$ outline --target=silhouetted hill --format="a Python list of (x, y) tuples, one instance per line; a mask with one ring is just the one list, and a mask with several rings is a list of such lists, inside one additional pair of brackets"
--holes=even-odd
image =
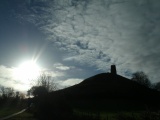
[(84, 96), (89, 98), (90, 97), (97, 98), (97, 96), (104, 98), (113, 97), (130, 97), (132, 98), (137, 97), (146, 98), (151, 97), (151, 98), (157, 95), (159, 93), (135, 82), (128, 79), (119, 75), (114, 75), (110, 73), (101, 73), (103, 74), (99, 74), (84, 80), (84, 81), (79, 84), (72, 86), (63, 90), (62, 91), (69, 95), (73, 97), (79, 95), (79, 97), (80, 97)]
[[(99, 107), (101, 109), (103, 106), (103, 109), (121, 109), (121, 108), (126, 109), (146, 109), (146, 107), (153, 108), (159, 108), (160, 93), (156, 91), (146, 87), (119, 75), (110, 73), (102, 73), (86, 79), (82, 82), (76, 85), (60, 90), (55, 93), (64, 95), (66, 100), (73, 104), (73, 106), (80, 107), (86, 107), (90, 108), (94, 106), (95, 108)], [(118, 107), (120, 107), (119, 108), (115, 108)]]
[(42, 119), (46, 119), (55, 118), (55, 119), (62, 118), (68, 119), (72, 118), (73, 112), (73, 110), (94, 112), (101, 112), (106, 111), (111, 112), (132, 111), (130, 112), (141, 111), (151, 111), (160, 110), (160, 92), (151, 89), (139, 84), (138, 83), (126, 78), (121, 76), (117, 74), (115, 66), (111, 66), (111, 73), (102, 73), (86, 79), (82, 82), (76, 85), (60, 90), (47, 94), (36, 99), (35, 97), (35, 102), (37, 106), (37, 113), (38, 117)]

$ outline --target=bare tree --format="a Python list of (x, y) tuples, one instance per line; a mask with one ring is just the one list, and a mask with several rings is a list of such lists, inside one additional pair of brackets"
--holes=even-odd
[(46, 73), (42, 73), (37, 80), (37, 85), (35, 86), (44, 86), (42, 87), (47, 88), (45, 89), (49, 92), (57, 90), (57, 86), (55, 82), (54, 81), (51, 76), (47, 75)]
[(15, 96), (14, 91), (14, 89), (10, 87), (8, 87), (0, 86), (0, 91), (3, 97), (14, 97)]
[(151, 83), (148, 77), (144, 72), (140, 71), (141, 72), (137, 72), (133, 73), (131, 81), (132, 80), (138, 82), (140, 84), (145, 86), (149, 88), (151, 87)]
[(10, 87), (8, 87), (4, 89), (6, 89), (7, 98), (8, 97), (14, 97), (15, 96), (14, 91), (14, 89)]
[(5, 90), (4, 86), (0, 85), (0, 92), (3, 96), (5, 94)]
[(34, 85), (32, 86), (30, 90), (28, 90), (28, 95), (30, 98), (31, 93), (33, 96), (40, 96), (48, 93), (49, 92), (57, 90), (57, 86), (55, 82), (54, 81), (51, 76), (47, 75), (46, 73), (42, 73), (36, 80), (32, 80), (34, 81)]
[(31, 90), (28, 90), (27, 93), (27, 95), (30, 99), (31, 95)]

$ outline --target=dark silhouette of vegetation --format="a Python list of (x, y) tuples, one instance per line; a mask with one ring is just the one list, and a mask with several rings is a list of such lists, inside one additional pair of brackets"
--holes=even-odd
[(156, 90), (160, 91), (160, 82), (159, 82), (155, 84), (154, 87)]
[(2, 90), (0, 92), (3, 97), (14, 97), (15, 95), (14, 89), (9, 87), (0, 86), (0, 90)]
[(38, 78), (36, 82), (38, 83), (36, 83), (37, 85), (35, 86), (44, 86), (42, 87), (47, 88), (45, 89), (49, 92), (57, 90), (57, 86), (53, 78), (49, 75), (46, 74), (48, 73), (42, 73)]
[(27, 107), (27, 100), (25, 98), (23, 93), (16, 91), (12, 88), (2, 86), (1, 84), (0, 86), (0, 120), (3, 117), (5, 117), (12, 114), (16, 112), (18, 112), (23, 109)]
[(31, 94), (35, 97), (42, 96), (48, 93), (47, 89), (43, 86), (33, 86), (30, 90)]
[(57, 90), (57, 86), (55, 82), (54, 81), (51, 76), (47, 75), (46, 73), (42, 73), (36, 80), (33, 80), (35, 84), (31, 87), (31, 89), (27, 91), (28, 96), (30, 97), (30, 95), (37, 96), (35, 97), (39, 96), (49, 93), (49, 92)]
[(141, 72), (137, 72), (133, 73), (132, 78), (132, 80), (138, 82), (140, 84), (145, 86), (149, 88), (151, 87), (151, 83), (148, 77), (144, 72), (140, 71)]
[[(51, 93), (49, 92), (53, 92), (57, 90), (57, 86), (55, 82), (53, 81), (52, 77), (46, 74), (47, 73), (42, 73), (38, 78), (37, 80), (34, 80), (35, 84), (36, 85), (32, 86), (30, 90), (28, 90), (28, 97), (29, 95), (28, 103), (29, 105), (27, 106), (31, 106), (33, 104), (34, 108), (33, 106), (30, 110), (30, 112), (34, 113), (35, 116), (40, 119), (50, 119), (50, 115), (51, 116), (58, 119), (59, 118), (55, 116), (61, 116), (60, 113), (64, 113), (64, 108), (67, 108), (65, 102), (65, 100), (63, 103), (61, 99), (57, 94), (56, 98), (54, 95), (54, 99), (50, 98), (49, 94)], [(30, 98), (30, 95), (33, 95), (34, 97), (35, 98)], [(65, 113), (67, 112), (66, 110)]]
[(11, 98), (19, 98), (23, 96), (23, 93), (18, 92), (20, 91), (15, 91), (13, 88), (9, 87), (5, 87), (1, 85), (0, 86), (0, 97), (4, 99)]

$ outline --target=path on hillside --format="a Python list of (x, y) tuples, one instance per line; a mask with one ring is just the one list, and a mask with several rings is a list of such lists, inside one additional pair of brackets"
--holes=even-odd
[(24, 109), (18, 112), (5, 117), (1, 118), (0, 119), (1, 120), (6, 120), (12, 117), (22, 113), (26, 111), (28, 108)]

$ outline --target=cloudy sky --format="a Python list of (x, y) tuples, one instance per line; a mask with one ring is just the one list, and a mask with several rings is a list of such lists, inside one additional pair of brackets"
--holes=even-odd
[(12, 86), (20, 90), (25, 90), (29, 89), (29, 82), (27, 82), (22, 79), (14, 77), (15, 70), (22, 62), (30, 60), (36, 60), (36, 64), (53, 76), (54, 80), (62, 86), (67, 86), (75, 84), (82, 81), (84, 79), (99, 73), (110, 72), (110, 65), (115, 64), (117, 67), (118, 74), (130, 78), (132, 73), (138, 71), (144, 71), (150, 78), (153, 83), (160, 81), (160, 36), (160, 0), (1, 0), (0, 3), (0, 78), (0, 84), (7, 86)]

